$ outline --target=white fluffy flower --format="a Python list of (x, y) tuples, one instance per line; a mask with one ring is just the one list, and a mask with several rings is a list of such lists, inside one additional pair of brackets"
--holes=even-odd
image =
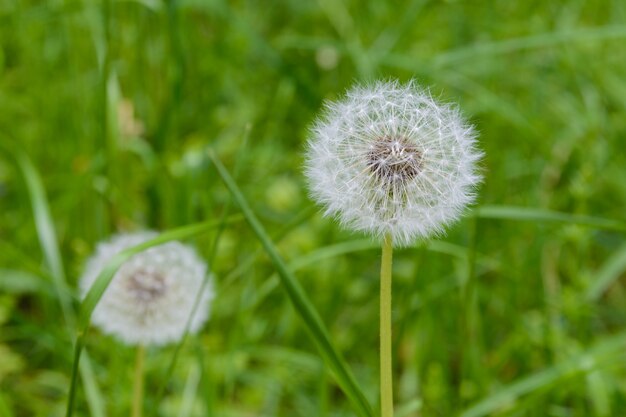
[[(171, 242), (148, 249), (134, 256), (121, 266), (97, 305), (92, 316), (92, 323), (97, 326), (105, 333), (113, 335), (128, 344), (145, 344), (160, 345), (179, 340), (182, 336), (197, 296), (208, 272), (206, 263), (198, 256), (194, 249), (179, 242)], [(95, 254), (88, 260), (85, 271), (80, 281), (81, 292), (84, 297), (108, 261), (115, 255), (125, 249), (137, 245), (157, 236), (155, 232), (139, 232), (141, 233), (117, 235), (107, 242), (100, 243)], [(198, 307), (191, 321), (190, 332), (197, 332), (208, 318), (210, 303), (214, 295), (210, 281), (202, 292)]]
[(473, 201), (475, 187), (480, 180), (476, 165), (482, 154), (476, 149), (476, 136), (472, 126), (467, 124), (456, 107), (435, 102), (428, 92), (421, 89), (412, 81), (405, 85), (391, 81), (376, 83), (370, 86), (358, 86), (351, 89), (342, 100), (326, 104), (324, 113), (314, 126), (307, 153), (306, 172), (313, 197), (326, 208), (326, 214), (335, 215), (345, 225), (358, 230), (371, 232), (380, 237), (390, 234), (397, 245), (408, 245), (416, 238), (424, 238), (443, 231), (444, 226), (457, 219), (465, 206)]

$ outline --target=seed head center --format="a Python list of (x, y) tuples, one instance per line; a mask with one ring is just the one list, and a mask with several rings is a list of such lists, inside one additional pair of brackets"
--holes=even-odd
[(139, 269), (130, 276), (127, 282), (127, 288), (137, 301), (142, 302), (151, 302), (161, 297), (165, 292), (167, 288), (165, 277), (160, 273), (155, 271), (144, 269)]
[(413, 179), (420, 173), (422, 166), (422, 154), (417, 147), (410, 143), (406, 138), (400, 137), (396, 137), (384, 136), (377, 140), (370, 150), (367, 156), (367, 165), (370, 171), (378, 178), (386, 183), (390, 182), (405, 181)]

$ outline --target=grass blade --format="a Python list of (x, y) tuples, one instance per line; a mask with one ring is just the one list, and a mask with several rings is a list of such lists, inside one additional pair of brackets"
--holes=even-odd
[(622, 25), (607, 25), (593, 28), (579, 28), (538, 34), (489, 42), (483, 42), (472, 45), (466, 46), (439, 54), (433, 60), (433, 66), (437, 67), (457, 63), (460, 61), (474, 59), (478, 56), (491, 56), (504, 54), (526, 50), (556, 46), (562, 44), (570, 44), (578, 42), (585, 42), (623, 39), (626, 35), (626, 26)]
[[(237, 278), (243, 275), (252, 269), (257, 258), (263, 253), (263, 249), (259, 248), (258, 250), (247, 256), (244, 260), (240, 261), (238, 265), (225, 276), (222, 283), (222, 288), (231, 283)], [(294, 229), (308, 219), (317, 209), (313, 206), (309, 206), (298, 214), (290, 221), (281, 228), (273, 237), (274, 241), (279, 241), (289, 233), (293, 229)]]
[(399, 406), (397, 411), (395, 417), (407, 417), (416, 415), (423, 407), (423, 403), (421, 399), (414, 399), (404, 404)]
[(44, 256), (46, 264), (50, 271), (63, 313), (66, 322), (69, 328), (73, 328), (75, 323), (75, 318), (72, 310), (70, 294), (67, 284), (54, 225), (48, 203), (44, 187), (39, 174), (29, 158), (23, 152), (15, 152), (16, 161), (26, 183), (27, 189), (32, 206), (34, 220), (38, 237)]
[(95, 372), (87, 351), (83, 352), (84, 360), (80, 364), (81, 377), (88, 402), (90, 410), (92, 410), (92, 415), (95, 416), (105, 417), (106, 416), (104, 399), (100, 392), (96, 379)]
[[(328, 259), (352, 253), (368, 251), (376, 249), (380, 250), (380, 244), (370, 239), (360, 239), (358, 240), (346, 241), (320, 248), (305, 255), (294, 259), (289, 263), (288, 268), (292, 273), (310, 266), (315, 265)], [(467, 262), (468, 260), (468, 249), (445, 241), (432, 240), (424, 244), (423, 249), (431, 252), (449, 256)], [(268, 278), (258, 290), (254, 299), (246, 303), (242, 304), (238, 307), (244, 309), (253, 308), (260, 304), (276, 287), (280, 285), (278, 274), (274, 273)], [(478, 263), (490, 269), (496, 269), (499, 265), (494, 261), (490, 259), (478, 259)]]
[(513, 220), (539, 222), (550, 222), (574, 224), (599, 229), (620, 232), (626, 232), (626, 222), (615, 220), (597, 217), (578, 215), (548, 210), (521, 207), (511, 206), (482, 206), (474, 209), (474, 215), (480, 218)]
[(597, 274), (596, 278), (587, 291), (586, 296), (587, 300), (594, 301), (598, 299), (609, 287), (615, 281), (623, 274), (626, 269), (626, 245), (620, 247), (602, 267)]
[(391, 67), (413, 71), (432, 71), (444, 68), (449, 68), (462, 62), (478, 58), (485, 59), (511, 53), (536, 50), (542, 48), (550, 48), (565, 44), (573, 44), (583, 42), (596, 42), (618, 40), (626, 37), (626, 25), (607, 25), (591, 28), (578, 28), (537, 34), (488, 42), (480, 42), (434, 55), (425, 67), (424, 62), (416, 60), (414, 56), (404, 54), (390, 53), (383, 56), (382, 63)]
[(79, 364), (81, 363), (80, 358), (82, 351), (84, 347), (84, 335), (80, 334), (75, 342), (74, 351), (74, 357), (72, 365), (72, 369), (68, 399), (66, 410), (66, 417), (71, 417), (73, 413), (76, 392), (76, 388), (78, 383), (78, 376)]
[[(200, 303), (204, 289), (208, 285), (211, 275), (206, 275), (194, 301), (192, 311), (188, 318), (183, 335), (176, 344), (160, 389), (158, 389), (155, 404), (159, 402), (164, 396), (168, 385), (178, 361), (178, 358), (185, 342), (191, 326), (192, 320)], [(217, 229), (208, 253), (207, 257), (209, 268), (211, 268), (217, 255), (219, 245), (222, 234), (227, 224), (224, 220), (227, 219), (230, 212), (230, 204), (223, 205), (222, 211), (219, 217), (221, 224)], [(251, 129), (251, 125), (245, 125), (242, 143), (237, 150), (240, 155), (247, 148), (249, 136)], [(211, 410), (213, 405), (210, 396), (203, 396), (207, 410)], [(235, 175), (239, 167), (238, 165), (235, 169)]]
[(29, 272), (23, 271), (0, 268), (0, 291), (9, 294), (19, 294), (34, 293), (42, 295), (46, 297), (53, 297), (54, 293), (53, 289), (49, 282), (38, 276)]
[[(74, 331), (76, 319), (72, 304), (71, 293), (68, 287), (55, 229), (44, 186), (39, 173), (26, 154), (20, 151), (9, 149), (9, 152), (13, 153), (19, 169), (24, 177), (31, 202), (36, 229), (47, 267), (48, 267), (69, 333)], [(79, 368), (84, 386), (87, 394), (87, 401), (92, 415), (96, 417), (105, 417), (106, 413), (103, 400), (88, 357)]]
[(460, 414), (460, 417), (480, 417), (490, 415), (498, 410), (503, 409), (518, 401), (522, 396), (550, 386), (560, 381), (588, 373), (596, 369), (604, 360), (612, 362), (622, 355), (626, 344), (626, 332), (623, 332), (597, 343), (585, 352), (565, 361), (521, 379), (505, 387), (494, 394), (479, 402)]
[(243, 214), (267, 253), (276, 268), (282, 283), (294, 307), (303, 320), (313, 339), (317, 345), (322, 355), (327, 362), (339, 385), (352, 403), (359, 415), (369, 417), (373, 417), (373, 412), (370, 405), (344, 360), (332, 343), (328, 332), (319, 315), (297, 280), (288, 268), (262, 225), (256, 217), (237, 185), (221, 162), (213, 152), (209, 151), (209, 155), (216, 167), (219, 174), (239, 206)]

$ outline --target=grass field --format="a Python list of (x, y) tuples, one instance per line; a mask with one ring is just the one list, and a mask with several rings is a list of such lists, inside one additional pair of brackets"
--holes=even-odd
[[(180, 344), (147, 349), (145, 411), (146, 416), (291, 417), (378, 416), (378, 297), (380, 244), (366, 236), (343, 230), (309, 199), (302, 168), (307, 132), (325, 100), (339, 98), (352, 83), (383, 78), (416, 79), (441, 100), (456, 102), (479, 131), (484, 179), (476, 205), (443, 237), (395, 252), (393, 287), (394, 372), (396, 417), (602, 417), (626, 415), (626, 212), (626, 4), (623, 0), (519, 1), (319, 1), (133, 0), (72, 1), (0, 0), (0, 416), (65, 416), (71, 379), (79, 306), (77, 282), (96, 244), (117, 232), (150, 229), (164, 232), (201, 222), (223, 222), (219, 228), (205, 228), (187, 238), (210, 263), (217, 280), (211, 319), (201, 332)], [(129, 414), (136, 351), (89, 326), (77, 390), (74, 416), (121, 416)], [(300, 284), (327, 328), (340, 364), (350, 370), (373, 412), (355, 405), (318, 349), (307, 317), (289, 289), (290, 277)], [(214, 149), (267, 234), (264, 248), (206, 152)], [(287, 265), (287, 277), (277, 274), (277, 253)]]

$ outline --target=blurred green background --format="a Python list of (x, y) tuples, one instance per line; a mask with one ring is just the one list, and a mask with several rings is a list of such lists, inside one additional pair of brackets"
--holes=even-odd
[[(571, 216), (556, 224), (534, 210), (552, 210), (625, 222), (626, 193), (626, 4), (623, 0), (569, 1), (429, 1), (283, 0), (279, 1), (171, 0), (36, 1), (0, 0), (0, 219), (0, 416), (63, 416), (72, 362), (72, 335), (66, 326), (52, 278), (65, 275), (73, 293), (84, 262), (98, 242), (116, 232), (147, 228), (165, 230), (238, 212), (205, 153), (207, 145), (217, 150), (285, 258), (292, 265), (375, 410), (378, 396), (378, 251), (376, 242), (340, 229), (334, 221), (323, 218), (307, 196), (301, 165), (307, 130), (325, 99), (338, 98), (352, 83), (380, 78), (416, 79), (442, 100), (457, 102), (479, 131), (485, 178), (476, 207), (441, 240), (396, 252), (394, 271), (394, 356), (397, 416), (536, 416), (569, 417), (626, 415), (626, 294), (622, 281), (626, 267), (626, 245), (623, 226), (587, 227)], [(175, 348), (150, 349), (147, 361), (147, 416), (351, 416), (356, 415), (322, 362), (302, 322), (289, 303), (255, 237), (243, 221), (192, 240), (207, 259), (218, 236), (214, 265), (217, 292), (212, 319), (199, 336), (187, 338), (171, 376), (166, 370)], [(87, 346), (97, 386), (80, 385), (76, 415), (128, 415), (134, 351), (92, 328)], [(34, 180), (39, 172), (54, 221), (37, 223), (33, 208), (46, 211)], [(500, 220), (479, 211), (485, 206), (521, 206)], [(54, 264), (56, 241), (63, 264)]]

